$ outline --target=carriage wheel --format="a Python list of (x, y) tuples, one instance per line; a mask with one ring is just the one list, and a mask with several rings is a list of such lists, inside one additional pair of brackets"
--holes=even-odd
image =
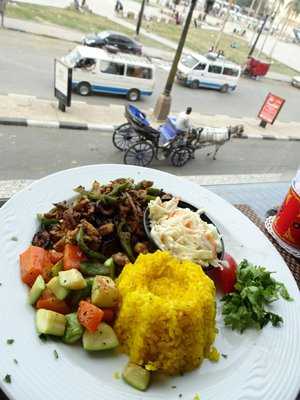
[(154, 149), (152, 144), (148, 142), (144, 141), (141, 141), (134, 144), (127, 149), (125, 154), (124, 157), (124, 163), (127, 164), (142, 166), (146, 166), (150, 164), (153, 159), (154, 155)]
[(134, 143), (139, 139), (139, 135), (129, 123), (125, 123), (114, 130), (113, 137), (113, 143), (115, 147), (119, 150), (124, 151), (126, 150)]
[(177, 167), (181, 167), (185, 165), (190, 159), (192, 155), (190, 150), (186, 147), (178, 147), (173, 150), (172, 151), (170, 155), (170, 160), (173, 166)]

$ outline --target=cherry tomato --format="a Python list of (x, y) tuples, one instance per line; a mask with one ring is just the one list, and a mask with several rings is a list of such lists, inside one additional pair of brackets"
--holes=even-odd
[(222, 262), (223, 266), (222, 267), (214, 268), (214, 270), (210, 271), (209, 275), (214, 282), (215, 282), (216, 288), (220, 290), (223, 294), (227, 294), (234, 291), (234, 286), (236, 282), (236, 278), (237, 264), (233, 257), (226, 252), (224, 255), (224, 262)]

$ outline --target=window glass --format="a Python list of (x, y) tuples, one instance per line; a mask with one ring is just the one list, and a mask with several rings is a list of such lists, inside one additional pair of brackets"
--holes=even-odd
[(190, 55), (189, 55), (182, 57), (181, 63), (185, 66), (189, 68), (193, 68), (195, 64), (196, 65), (198, 61), (198, 60), (194, 57)]
[(217, 74), (221, 74), (222, 71), (222, 67), (217, 65), (210, 65), (208, 71), (209, 72)]
[(237, 69), (226, 67), (224, 67), (223, 73), (224, 75), (233, 76), (238, 76), (239, 72)]
[(198, 70), (204, 70), (206, 68), (206, 64), (202, 63), (199, 64), (193, 69)]
[(127, 70), (126, 75), (130, 77), (140, 78), (145, 79), (152, 79), (152, 69), (144, 67), (131, 65), (127, 65)]
[(83, 58), (77, 63), (76, 67), (79, 68), (85, 69), (89, 70), (94, 68), (96, 63), (96, 60), (91, 58)]
[(113, 62), (107, 61), (101, 61), (100, 66), (100, 71), (103, 73), (118, 75), (124, 75), (125, 65), (120, 63)]

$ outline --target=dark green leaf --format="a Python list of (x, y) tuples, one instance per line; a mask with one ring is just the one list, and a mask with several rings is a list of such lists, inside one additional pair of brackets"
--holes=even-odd
[(6, 343), (9, 345), (12, 345), (14, 343), (14, 339), (7, 339)]
[(8, 383), (9, 385), (11, 382), (11, 375), (7, 374), (4, 378), (4, 380), (3, 378), (4, 382)]
[(235, 286), (235, 292), (226, 295), (221, 299), (224, 303), (222, 312), (224, 319), (225, 325), (231, 326), (232, 329), (242, 332), (246, 329), (252, 327), (257, 329), (261, 329), (270, 322), (275, 326), (279, 326), (283, 321), (280, 316), (265, 309), (269, 304), (277, 300), (281, 297), (287, 300), (292, 300), (287, 290), (283, 284), (275, 280), (272, 275), (273, 273), (268, 271), (263, 267), (254, 265), (245, 260), (238, 265), (237, 276), (237, 282)]
[(55, 360), (56, 359), (60, 358), (59, 357), (58, 353), (55, 349), (53, 352)]

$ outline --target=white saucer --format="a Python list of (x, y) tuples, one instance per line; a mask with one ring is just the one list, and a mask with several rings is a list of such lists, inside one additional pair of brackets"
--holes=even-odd
[(265, 221), (265, 227), (270, 235), (274, 238), (279, 245), (286, 251), (292, 255), (297, 258), (300, 258), (300, 249), (296, 249), (296, 248), (286, 243), (279, 237), (278, 236), (273, 229), (273, 222), (275, 218), (275, 216), (269, 216)]

